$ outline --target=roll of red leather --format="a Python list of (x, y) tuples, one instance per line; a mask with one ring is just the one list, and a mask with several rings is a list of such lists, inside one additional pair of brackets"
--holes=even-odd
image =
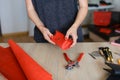
[(37, 63), (29, 56), (26, 52), (13, 41), (11, 40), (8, 41), (8, 42), (13, 52), (17, 59), (17, 61), (18, 61), (26, 76), (28, 80), (52, 80), (52, 75), (50, 74)]
[[(33, 60), (25, 51), (12, 40), (9, 40), (8, 42), (10, 46), (10, 48), (5, 49), (4, 52), (6, 52), (6, 54), (1, 53), (4, 51), (3, 50), (3, 48), (0, 48), (1, 52), (2, 51), (0, 54), (0, 67), (2, 66), (2, 68), (0, 68), (0, 71), (8, 80), (52, 80), (52, 75), (48, 73), (45, 69)], [(17, 64), (17, 68), (16, 66)], [(9, 57), (11, 58), (8, 58)], [(5, 59), (7, 60), (4, 60)], [(12, 69), (14, 70), (11, 70)]]
[(6, 48), (0, 47), (0, 72), (9, 80), (27, 80), (22, 70), (15, 57), (12, 52), (11, 48), (10, 47)]

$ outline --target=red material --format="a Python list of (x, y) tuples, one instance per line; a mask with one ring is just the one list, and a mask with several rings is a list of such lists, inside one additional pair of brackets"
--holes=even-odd
[(74, 40), (70, 39), (65, 40), (65, 36), (61, 33), (62, 32), (56, 31), (55, 35), (51, 38), (52, 41), (56, 43), (56, 46), (57, 44), (60, 48), (64, 50), (69, 49), (73, 42), (73, 41)]
[(113, 31), (111, 29), (105, 28), (100, 28), (99, 32), (107, 34), (107, 35), (111, 33)]
[(12, 52), (11, 48), (10, 47), (6, 48), (0, 47), (0, 72), (9, 80), (27, 80), (23, 72), (22, 73), (22, 68), (21, 70), (20, 66), (17, 61), (15, 57)]
[(85, 53), (80, 53), (80, 54), (77, 60), (79, 62), (82, 58), (84, 54)]
[[(0, 48), (0, 72), (9, 80), (52, 80), (52, 75), (50, 74), (45, 70), (30, 57), (26, 52), (13, 41), (12, 40), (8, 40), (10, 41), (8, 42), (10, 46), (10, 48), (5, 48), (7, 49)], [(5, 51), (6, 53), (6, 54), (4, 53)], [(25, 73), (25, 77), (24, 75)], [(5, 59), (7, 60), (4, 60)]]
[(65, 58), (67, 62), (71, 61), (69, 57), (68, 57), (66, 53), (64, 53), (64, 58)]
[(106, 27), (110, 24), (111, 16), (111, 12), (101, 11), (95, 11), (94, 14), (94, 24), (100, 27), (101, 26), (106, 26)]
[[(67, 55), (68, 54), (64, 53), (64, 57), (67, 62), (72, 61)], [(78, 59), (77, 57), (77, 62), (79, 62), (82, 58), (84, 54), (85, 53), (80, 53)], [(75, 61), (74, 60), (74, 62), (75, 62)]]
[(69, 63), (64, 67), (68, 70), (74, 69), (72, 68), (75, 67), (79, 67), (79, 63), (82, 58), (84, 54), (85, 53), (80, 53), (79, 57), (74, 61), (73, 61), (68, 57), (66, 53), (64, 53), (64, 56), (65, 60)]

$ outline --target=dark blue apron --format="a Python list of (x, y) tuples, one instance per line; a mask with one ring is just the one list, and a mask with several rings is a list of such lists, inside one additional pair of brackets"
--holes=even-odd
[[(64, 34), (66, 34), (67, 31), (71, 26), (74, 22), (75, 19), (77, 15), (78, 10), (77, 5), (77, 0), (32, 0), (33, 5), (39, 17), (45, 26), (49, 29), (52, 34), (54, 34), (56, 30), (57, 30), (63, 33)], [(46, 42), (46, 41), (43, 36), (42, 34), (36, 26), (35, 25), (34, 32), (34, 38), (36, 42)], [(81, 27), (79, 27), (78, 30), (78, 40), (76, 41), (80, 42), (84, 40), (83, 39)]]

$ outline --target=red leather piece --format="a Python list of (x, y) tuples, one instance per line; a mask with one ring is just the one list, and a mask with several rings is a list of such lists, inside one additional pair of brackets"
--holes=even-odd
[(99, 28), (101, 26), (108, 27), (108, 26), (110, 23), (111, 19), (111, 15), (112, 13), (111, 12), (101, 11), (95, 11), (94, 14), (94, 24), (98, 26)]
[(56, 32), (52, 38), (51, 39), (52, 41), (56, 43), (56, 45), (60, 47), (62, 50), (66, 50), (69, 49), (73, 42), (73, 40), (71, 39), (67, 39), (66, 41), (65, 37), (61, 32), (57, 31)]
[(9, 80), (27, 80), (23, 72), (22, 73), (22, 68), (21, 70), (20, 66), (17, 61), (15, 57), (12, 52), (11, 48), (10, 47), (6, 48), (4, 48), (0, 47), (0, 72)]
[[(11, 48), (11, 55), (8, 55), (7, 53), (10, 53), (10, 51), (6, 52), (6, 55), (3, 57), (2, 55), (2, 57), (0, 56), (0, 72), (4, 75), (6, 76), (5, 77), (9, 80), (52, 80), (52, 75), (50, 74), (37, 63), (27, 54), (24, 50), (13, 41), (11, 40), (8, 41), (8, 42), (10, 46), (10, 50)], [(3, 53), (2, 48), (0, 48), (0, 52), (1, 50), (0, 55), (1, 55)], [(6, 58), (7, 56), (11, 58), (7, 58), (5, 61), (1, 59), (4, 59), (5, 56)], [(26, 77), (20, 76), (23, 74), (25, 74)], [(19, 64), (19, 67), (16, 68), (16, 64), (17, 65)], [(13, 65), (13, 62), (17, 62), (15, 63), (14, 63), (15, 65)], [(22, 68), (21, 69), (21, 70), (18, 69)], [(21, 74), (19, 73), (20, 71), (21, 73)], [(5, 51), (7, 51), (6, 49)], [(14, 59), (13, 57), (14, 55)], [(5, 62), (6, 60), (6, 64)], [(5, 65), (5, 69), (4, 67)], [(10, 65), (11, 67), (9, 67)], [(7, 75), (5, 75), (6, 73)], [(12, 66), (11, 65), (12, 63)], [(22, 73), (23, 72), (25, 73)], [(16, 77), (17, 76), (19, 77)], [(24, 79), (25, 78), (27, 79)]]
[(100, 28), (99, 32), (103, 33), (108, 35), (109, 34), (113, 31), (112, 30), (107, 28)]

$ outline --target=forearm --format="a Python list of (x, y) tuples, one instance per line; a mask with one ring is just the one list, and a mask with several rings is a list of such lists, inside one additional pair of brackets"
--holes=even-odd
[(31, 11), (31, 9), (29, 13), (28, 11), (28, 15), (29, 17), (34, 23), (38, 28), (40, 31), (44, 26), (44, 25), (37, 15), (35, 11)]
[(87, 8), (81, 8), (78, 12), (77, 16), (73, 25), (75, 28), (78, 28), (81, 24), (85, 18), (87, 14)]
[[(88, 6), (87, 3), (84, 5), (79, 7), (79, 10), (75, 20), (72, 26), (75, 28), (78, 28), (81, 24), (85, 18), (87, 14), (88, 10)], [(82, 4), (82, 3), (81, 2), (81, 4)]]
[(32, 0), (26, 0), (27, 8), (28, 15), (29, 17), (38, 28), (40, 31), (43, 27), (44, 29), (44, 24), (42, 22), (39, 18), (35, 10), (31, 1)]

